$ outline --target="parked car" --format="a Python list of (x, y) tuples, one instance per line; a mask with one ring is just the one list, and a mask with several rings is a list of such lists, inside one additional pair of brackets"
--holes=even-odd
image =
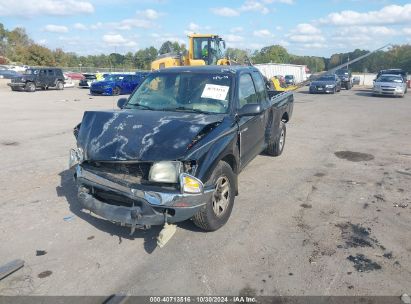
[(82, 73), (74, 72), (66, 72), (67, 77), (71, 78), (73, 80), (83, 80), (85, 78)]
[(217, 230), (227, 222), (233, 208), (234, 198), (238, 193), (238, 175), (252, 159), (264, 151), (269, 155), (278, 156), (283, 152), (286, 134), (286, 124), (291, 117), (293, 108), (293, 92), (271, 94), (266, 89), (263, 77), (256, 68), (243, 66), (219, 67), (189, 67), (163, 69), (150, 73), (129, 98), (120, 98), (117, 105), (121, 110), (85, 112), (81, 123), (74, 130), (78, 146), (70, 152), (70, 163), (75, 166), (75, 175), (80, 205), (107, 220), (134, 228), (178, 222), (192, 218), (195, 224), (207, 231)]
[(90, 86), (92, 83), (97, 81), (97, 78), (95, 74), (83, 74), (84, 78), (85, 79), (80, 80), (79, 83), (79, 87), (84, 88), (90, 88)]
[(350, 90), (351, 89), (353, 84), (352, 81), (352, 75), (350, 70), (348, 69), (338, 69), (335, 74), (340, 78), (341, 82), (341, 87), (344, 87), (346, 90)]
[(360, 77), (358, 76), (354, 76), (352, 80), (353, 87), (355, 85), (359, 85), (360, 83)]
[[(384, 70), (380, 70), (377, 75), (376, 78), (377, 79), (382, 75), (386, 74), (393, 75), (399, 75), (403, 78), (405, 83), (407, 83), (408, 73), (401, 69), (386, 69)], [(406, 85), (405, 93), (407, 93), (407, 87)]]
[(389, 74), (383, 74), (374, 81), (373, 90), (373, 95), (383, 95), (398, 96), (403, 97), (406, 92), (407, 84), (401, 75)]
[(288, 85), (294, 85), (296, 84), (294, 75), (285, 75), (285, 83)]
[(28, 92), (34, 92), (38, 88), (47, 89), (51, 87), (55, 88), (59, 90), (63, 90), (65, 81), (63, 73), (60, 68), (42, 68), (36, 69), (27, 69), (24, 74), (18, 77), (13, 78), (9, 85), (13, 91), (18, 90), (24, 90)]
[(339, 77), (335, 74), (328, 74), (326, 75), (320, 76), (320, 77), (310, 83), (309, 90), (310, 93), (331, 93), (333, 94), (340, 91), (341, 89), (341, 81)]
[(12, 78), (20, 76), (21, 74), (13, 70), (3, 69), (1, 69), (0, 72), (0, 78), (8, 79), (12, 79)]
[(95, 95), (112, 95), (129, 94), (141, 83), (142, 79), (138, 75), (124, 74), (112, 74), (106, 76), (103, 81), (98, 81), (91, 84), (90, 89), (90, 94)]

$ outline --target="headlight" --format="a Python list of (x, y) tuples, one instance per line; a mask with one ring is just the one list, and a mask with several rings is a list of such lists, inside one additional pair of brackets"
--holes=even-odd
[(402, 87), (396, 87), (396, 91), (401, 91), (399, 92), (403, 91), (403, 88)]
[(198, 179), (194, 177), (184, 173), (180, 175), (180, 182), (182, 191), (186, 193), (202, 193), (203, 191), (203, 183)]
[(69, 155), (69, 168), (71, 168), (76, 165), (82, 163), (84, 159), (84, 154), (82, 148), (78, 148), (74, 149), (71, 149)]
[(334, 88), (336, 86), (334, 85), (326, 85), (326, 88)]
[(181, 171), (181, 162), (175, 161), (161, 161), (153, 164), (150, 170), (149, 175), (149, 180), (154, 182), (165, 183), (176, 183), (178, 182), (178, 178)]

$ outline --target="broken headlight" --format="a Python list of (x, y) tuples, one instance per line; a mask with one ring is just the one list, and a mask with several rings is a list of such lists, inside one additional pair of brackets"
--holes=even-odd
[(69, 155), (69, 168), (71, 168), (76, 165), (82, 163), (84, 159), (84, 156), (82, 148), (78, 148), (74, 149), (71, 149)]
[(179, 179), (179, 174), (180, 176), (182, 166), (181, 162), (177, 161), (161, 161), (159, 162), (155, 162), (151, 167), (149, 174), (149, 180), (153, 182), (166, 183), (177, 183)]

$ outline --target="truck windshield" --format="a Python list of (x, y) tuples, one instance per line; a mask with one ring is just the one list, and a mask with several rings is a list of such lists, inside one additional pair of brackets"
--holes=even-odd
[(150, 74), (138, 88), (130, 98), (125, 108), (130, 108), (147, 109), (165, 111), (181, 111), (219, 114), (227, 112), (229, 106), (232, 83), (232, 74), (217, 74), (195, 73), (191, 72), (189, 73), (172, 73)]

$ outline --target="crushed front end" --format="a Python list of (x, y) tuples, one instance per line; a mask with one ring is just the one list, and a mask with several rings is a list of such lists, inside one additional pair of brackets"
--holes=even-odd
[[(133, 228), (146, 228), (152, 225), (162, 225), (166, 222), (171, 223), (181, 222), (192, 217), (211, 197), (214, 189), (205, 189), (203, 183), (192, 175), (196, 167), (190, 163), (176, 162), (134, 162), (126, 161), (102, 162), (86, 161), (82, 160), (81, 149), (71, 150), (70, 157), (70, 166), (77, 162), (74, 175), (78, 191), (78, 200), (83, 209), (89, 210), (100, 217), (123, 226), (128, 226)], [(153, 175), (156, 167), (160, 167), (159, 173), (154, 178)], [(167, 173), (167, 168), (174, 167), (176, 171), (168, 170), (172, 173)], [(153, 178), (159, 181), (152, 182)]]

